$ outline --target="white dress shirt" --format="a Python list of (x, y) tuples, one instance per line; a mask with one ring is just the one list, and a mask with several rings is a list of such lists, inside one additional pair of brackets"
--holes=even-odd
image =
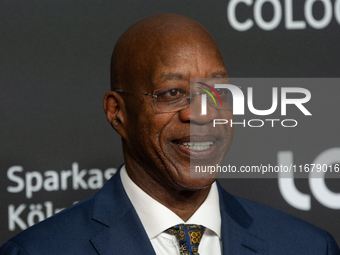
[(221, 230), (221, 221), (219, 201), (219, 197), (216, 182), (212, 185), (209, 193), (206, 199), (202, 204), (186, 223), (174, 213), (166, 207), (148, 195), (133, 182), (128, 175), (124, 165), (121, 170), (120, 173), (123, 186), (137, 213), (157, 255), (180, 255), (179, 250), (179, 244), (176, 237), (172, 234), (164, 233), (164, 230), (178, 224), (197, 224), (202, 225), (206, 228), (201, 240), (198, 251), (200, 255), (222, 255)]

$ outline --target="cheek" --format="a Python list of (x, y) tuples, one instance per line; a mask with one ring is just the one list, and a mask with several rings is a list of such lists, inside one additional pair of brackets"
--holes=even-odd
[(168, 114), (160, 114), (154, 111), (147, 111), (143, 113), (145, 114), (139, 116), (134, 124), (131, 128), (138, 138), (138, 140), (142, 142), (141, 146), (146, 147), (146, 151), (152, 148), (160, 149), (161, 139), (163, 136), (164, 132), (167, 133), (167, 128), (171, 118)]
[(127, 121), (126, 126), (128, 143), (132, 149), (136, 151), (145, 150), (146, 147), (148, 147), (149, 140), (150, 129), (152, 129), (152, 122), (150, 117), (151, 115), (150, 110), (146, 108), (143, 104), (137, 104), (135, 105), (130, 105), (130, 106), (127, 112)]
[(232, 142), (234, 135), (234, 127), (231, 127), (231, 120), (233, 120), (233, 117), (232, 112), (225, 112), (227, 113), (223, 113), (220, 115), (221, 119), (225, 119), (228, 120), (228, 123), (223, 125), (217, 125), (215, 126), (220, 126), (220, 130), (216, 130), (216, 132), (220, 132), (223, 133), (222, 138), (225, 139), (224, 146), (226, 150), (226, 152), (228, 151), (232, 143)]
[(229, 113), (227, 117), (225, 118), (229, 121), (227, 125), (226, 126), (228, 135), (230, 138), (231, 141), (233, 139), (234, 131), (234, 127), (235, 126), (231, 127), (231, 121), (235, 121), (234, 120), (232, 113)]

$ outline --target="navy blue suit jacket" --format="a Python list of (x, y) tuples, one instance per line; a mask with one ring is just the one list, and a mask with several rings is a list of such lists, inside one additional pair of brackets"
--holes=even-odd
[[(104, 186), (99, 192), (85, 200), (45, 220), (18, 234), (3, 245), (0, 250), (0, 255), (78, 255), (105, 254), (116, 255), (155, 255), (153, 248), (133, 206), (127, 196), (121, 182), (119, 170)], [(304, 255), (325, 254), (340, 255), (339, 249), (333, 238), (326, 232), (301, 220), (266, 206), (247, 200), (233, 197), (218, 185), (222, 222), (222, 240), (223, 254), (238, 255), (242, 254), (255, 255), (269, 254), (278, 255)]]

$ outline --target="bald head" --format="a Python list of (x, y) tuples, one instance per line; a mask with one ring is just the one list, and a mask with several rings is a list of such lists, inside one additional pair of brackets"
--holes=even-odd
[(130, 87), (136, 85), (141, 86), (150, 81), (156, 66), (161, 65), (165, 65), (170, 61), (174, 61), (176, 57), (180, 56), (184, 50), (209, 52), (212, 58), (216, 58), (223, 62), (222, 57), (216, 44), (209, 32), (199, 23), (187, 17), (176, 14), (158, 14), (137, 22), (124, 32), (118, 40), (113, 52), (111, 62), (111, 89)]
[[(214, 130), (212, 119), (216, 117), (227, 119), (233, 118), (231, 112), (218, 109), (212, 109), (212, 114), (202, 116), (198, 110), (200, 103), (198, 97), (188, 103), (188, 96), (192, 92), (198, 95), (196, 88), (191, 89), (191, 78), (220, 78), (228, 76), (219, 50), (212, 37), (203, 26), (193, 20), (183, 16), (174, 14), (159, 14), (140, 21), (129, 28), (119, 39), (114, 49), (111, 68), (112, 78), (112, 89), (120, 89), (125, 91), (108, 91), (104, 98), (104, 107), (108, 120), (116, 131), (121, 135), (125, 162), (128, 174), (134, 182), (148, 194), (165, 205), (170, 205), (182, 219), (187, 220), (206, 197), (209, 186), (216, 180), (212, 178), (190, 178), (190, 159), (192, 150), (195, 154), (196, 159), (204, 158), (216, 162), (221, 162), (224, 155), (229, 148), (232, 140), (233, 130), (231, 126), (221, 125)], [(212, 142), (213, 146), (204, 151), (188, 148), (183, 144), (192, 141), (191, 134), (191, 126), (195, 128), (193, 138), (200, 142)], [(183, 210), (173, 204), (174, 200), (182, 203), (194, 194), (201, 197), (191, 206), (190, 212), (180, 215)], [(194, 192), (189, 197), (187, 191)]]

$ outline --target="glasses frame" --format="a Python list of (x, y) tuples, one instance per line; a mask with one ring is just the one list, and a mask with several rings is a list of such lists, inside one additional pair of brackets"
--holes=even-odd
[[(120, 89), (116, 89), (113, 91), (121, 93), (127, 92), (126, 93), (140, 94), (141, 95), (152, 96), (153, 98), (153, 104), (154, 108), (158, 111), (167, 113), (168, 112), (175, 112), (180, 111), (184, 109), (189, 105), (192, 100), (191, 98), (190, 100), (190, 96), (186, 99), (188, 99), (188, 104), (184, 105), (181, 109), (181, 107), (177, 109), (173, 110), (162, 110), (157, 108), (156, 105), (155, 98), (157, 98), (157, 94), (156, 96), (155, 93), (158, 89), (155, 89), (153, 92), (153, 94), (143, 92), (139, 92), (129, 91)], [(202, 93), (198, 93), (192, 96), (193, 99), (193, 97), (199, 94), (204, 94)]]
[[(157, 98), (157, 94), (156, 96), (155, 93), (158, 89), (155, 89), (153, 92), (153, 94), (143, 92), (139, 92), (129, 91), (120, 89), (119, 89), (112, 90), (119, 93), (125, 93), (123, 92), (137, 94), (148, 96), (152, 96), (153, 100), (153, 105), (156, 110), (162, 112), (175, 112), (180, 111), (187, 108), (188, 106), (191, 102), (195, 96), (204, 94), (206, 93), (196, 93), (187, 97), (187, 99), (188, 103), (182, 107), (178, 107), (180, 108), (174, 110), (170, 110), (166, 111), (166, 110), (157, 109), (155, 101), (155, 98)], [(243, 90), (242, 87), (238, 86), (236, 87), (241, 88), (239, 89)]]

